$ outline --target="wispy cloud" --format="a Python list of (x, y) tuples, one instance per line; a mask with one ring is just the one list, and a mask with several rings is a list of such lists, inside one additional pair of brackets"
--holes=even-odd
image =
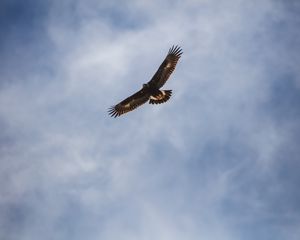
[[(131, 1), (126, 3), (91, 1), (47, 1), (42, 5), (33, 0), (22, 6), (15, 2), (2, 4), (7, 11), (3, 18), (7, 24), (1, 41), (0, 126), (1, 130), (0, 207), (0, 237), (4, 239), (75, 239), (271, 239), (297, 239), (300, 227), (298, 182), (299, 156), (299, 69), (299, 4), (295, 1), (209, 1)], [(108, 118), (107, 108), (133, 93), (149, 80), (173, 44), (181, 44), (184, 53), (173, 75), (164, 88), (173, 89), (174, 93), (169, 103), (159, 106), (146, 105), (118, 119)], [(20, 15), (13, 12), (17, 8)]]

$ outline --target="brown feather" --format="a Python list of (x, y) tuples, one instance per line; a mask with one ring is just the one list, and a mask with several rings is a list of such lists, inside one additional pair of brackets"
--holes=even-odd
[(113, 117), (117, 117), (123, 114), (133, 110), (138, 107), (145, 103), (150, 99), (149, 104), (158, 104), (163, 103), (169, 100), (172, 94), (172, 90), (158, 90), (163, 86), (170, 76), (174, 70), (178, 61), (182, 54), (182, 49), (178, 46), (173, 46), (169, 50), (168, 54), (150, 81), (146, 84), (144, 84), (142, 89), (114, 106), (110, 107), (108, 110), (109, 115)]
[(149, 83), (151, 84), (155, 84), (155, 85), (158, 89), (162, 87), (169, 78), (172, 73), (174, 70), (178, 61), (182, 54), (183, 53), (181, 48), (178, 46), (172, 46), (172, 48), (170, 48), (168, 54), (162, 63), (157, 71), (152, 78)]
[(123, 114), (133, 110), (138, 107), (145, 103), (149, 100), (150, 97), (150, 93), (149, 93), (143, 89), (141, 89), (141, 90), (132, 95), (119, 103), (117, 105), (110, 107), (108, 111), (110, 116), (115, 117), (117, 117)]
[(160, 94), (157, 96), (150, 96), (150, 99), (149, 104), (159, 104), (164, 103), (169, 100), (172, 94), (172, 90), (161, 90), (161, 94)]

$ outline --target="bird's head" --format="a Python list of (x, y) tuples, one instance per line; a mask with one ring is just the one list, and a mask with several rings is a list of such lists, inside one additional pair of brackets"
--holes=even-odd
[(149, 87), (148, 82), (147, 84), (143, 84), (143, 88), (148, 88)]

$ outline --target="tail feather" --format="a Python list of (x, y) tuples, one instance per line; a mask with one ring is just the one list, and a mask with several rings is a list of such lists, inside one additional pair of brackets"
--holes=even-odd
[(160, 94), (159, 94), (155, 96), (151, 96), (150, 99), (149, 103), (152, 104), (160, 104), (165, 102), (169, 100), (172, 94), (172, 90), (160, 90)]

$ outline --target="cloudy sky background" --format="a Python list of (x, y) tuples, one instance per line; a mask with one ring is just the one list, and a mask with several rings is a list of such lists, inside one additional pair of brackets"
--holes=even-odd
[[(91, 0), (39, 1), (35, 0), (23, 1), (5, 0), (0, 2), (0, 130), (0, 238), (7, 240), (65, 240), (69, 239), (138, 240), (199, 240), (264, 240), (299, 239), (300, 233), (300, 150), (299, 146), (300, 138), (300, 2), (291, 0), (217, 1), (212, 0), (168, 1), (111, 1)], [(146, 105), (117, 119), (109, 118), (107, 108), (130, 95), (150, 79), (173, 44), (181, 45), (184, 53), (173, 75), (164, 88), (173, 90), (173, 96), (168, 103), (158, 106)]]

